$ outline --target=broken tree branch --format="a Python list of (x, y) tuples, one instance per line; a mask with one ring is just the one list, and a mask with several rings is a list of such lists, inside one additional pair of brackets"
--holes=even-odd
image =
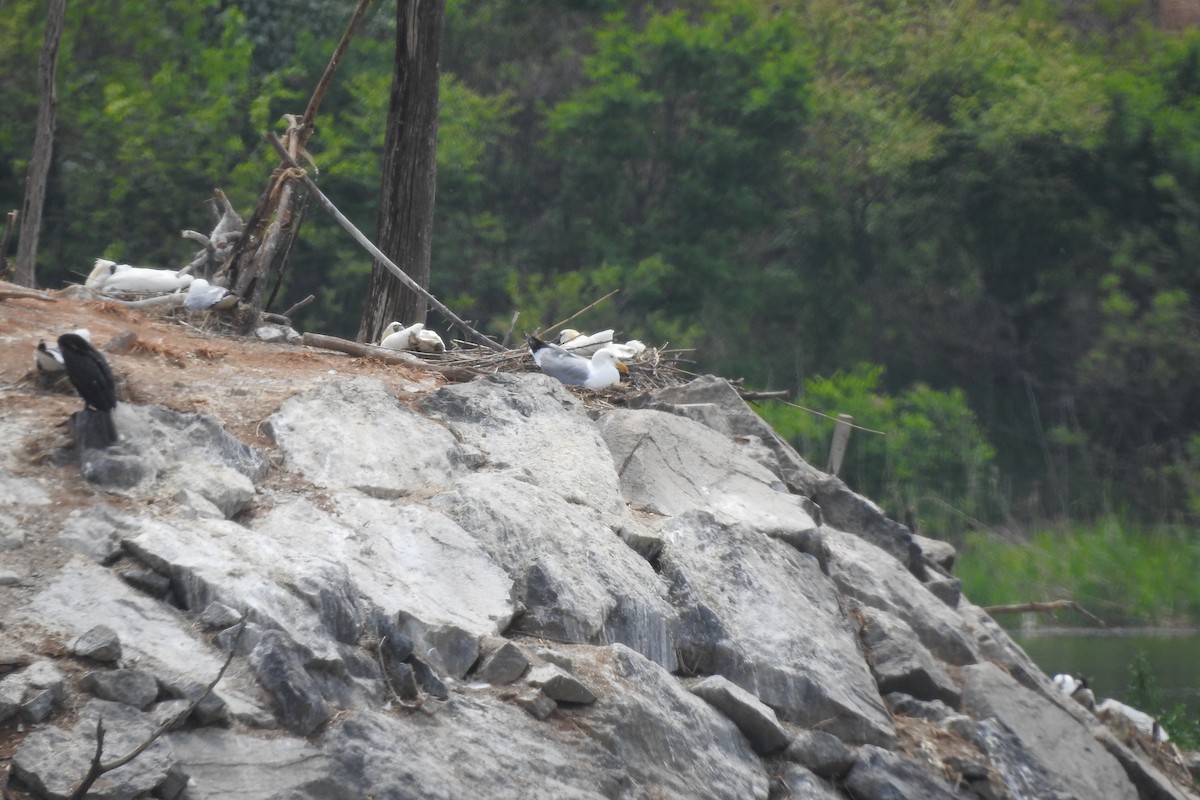
[(401, 364), (438, 372), (452, 380), (461, 381), (470, 381), (481, 373), (459, 366), (443, 365), (426, 361), (406, 351), (399, 351), (351, 341), (331, 336), (304, 332), (301, 342), (306, 346), (333, 350), (355, 356), (374, 359), (389, 363)]
[(990, 606), (982, 609), (992, 615), (1003, 614), (1037, 612), (1038, 613), (1047, 613), (1062, 610), (1073, 610), (1101, 627), (1108, 627), (1103, 621), (1085, 609), (1076, 602), (1067, 600), (1059, 600), (1055, 601), (1033, 602), (1018, 604)]
[(190, 715), (212, 691), (223, 676), (230, 664), (235, 654), (246, 625), (248, 614), (243, 613), (226, 659), (213, 679), (186, 707), (170, 717), (161, 724), (141, 743), (124, 755), (110, 762), (101, 763), (101, 755), (104, 731), (102, 718), (97, 720), (97, 744), (96, 753), (88, 772), (70, 796), (70, 800), (82, 800), (96, 780), (102, 775), (122, 767), (140, 755), (164, 734)]
[(267, 139), (289, 166), (299, 171), (299, 176), (322, 207), (369, 253), (413, 291), (425, 298), (430, 305), (464, 334), (467, 339), (495, 350), (504, 350), (503, 346), (484, 334), (476, 330), (447, 307), (427, 290), (422, 287), (402, 270), (364, 235), (349, 219), (345, 217), (298, 165), (293, 157), (287, 151), (277, 136), (272, 132), (268, 132)]

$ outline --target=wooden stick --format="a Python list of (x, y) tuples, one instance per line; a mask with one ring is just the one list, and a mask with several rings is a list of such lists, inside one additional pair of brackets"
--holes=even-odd
[(518, 310), (513, 313), (509, 326), (501, 342), (502, 346), (508, 347), (512, 335), (520, 315), (520, 311)]
[(45, 302), (57, 302), (58, 298), (37, 290), (31, 289), (0, 281), (0, 300), (11, 299), (28, 299), (37, 300)]
[(999, 614), (1022, 613), (1034, 612), (1045, 613), (1063, 610), (1073, 610), (1101, 627), (1108, 627), (1105, 623), (1097, 617), (1086, 610), (1076, 602), (1067, 600), (1057, 600), (1055, 601), (1033, 602), (1027, 603), (984, 607), (984, 611), (992, 615)]
[(295, 313), (316, 301), (315, 295), (310, 294), (310, 295), (301, 300), (282, 313), (281, 316), (286, 317), (290, 319)]
[(289, 166), (301, 171), (301, 178), (312, 194), (326, 211), (369, 253), (412, 290), (423, 297), (436, 310), (463, 332), (467, 339), (496, 350), (505, 350), (503, 346), (476, 330), (463, 320), (402, 270), (364, 235), (350, 220), (346, 218), (297, 164), (273, 132), (268, 132), (267, 139)]
[(832, 441), (827, 472), (835, 476), (839, 474), (851, 432), (853, 416), (847, 414), (838, 414), (836, 425)]
[(473, 370), (458, 366), (443, 365), (425, 361), (406, 351), (399, 351), (351, 341), (331, 336), (304, 332), (301, 343), (307, 346), (332, 350), (359, 357), (370, 358), (389, 363), (393, 363), (438, 372), (453, 380), (462, 381), (469, 381), (481, 374)]
[(330, 83), (344, 53), (355, 31), (364, 17), (371, 0), (360, 0), (354, 12), (311, 97), (307, 107), (300, 122), (302, 146), (307, 140), (309, 130)]
[(744, 400), (752, 401), (768, 399), (781, 399), (790, 396), (790, 390), (786, 390), (766, 391), (739, 390), (737, 394)]
[(615, 289), (567, 318), (559, 322), (536, 331), (534, 334), (540, 336), (543, 331), (548, 330), (553, 330), (567, 324), (619, 292), (619, 289)]

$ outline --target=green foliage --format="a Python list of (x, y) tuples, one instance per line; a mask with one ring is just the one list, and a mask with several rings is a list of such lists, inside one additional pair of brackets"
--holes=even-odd
[[(891, 514), (917, 522), (932, 535), (949, 536), (962, 525), (962, 520), (979, 514), (984, 498), (980, 478), (994, 455), (960, 391), (940, 392), (920, 383), (893, 397), (882, 391), (882, 367), (863, 364), (849, 372), (839, 372), (828, 378), (815, 378), (805, 382), (802, 402), (806, 407), (829, 415), (850, 414), (856, 425), (869, 429), (853, 431), (842, 474), (850, 486), (881, 502)], [(829, 418), (785, 403), (770, 403), (761, 410), (763, 417), (813, 463), (823, 466), (831, 442), (833, 423)]]
[(1200, 566), (1200, 541), (1189, 530), (1161, 526), (1152, 528), (1109, 517), (1087, 525), (1080, 524), (1036, 530), (1025, 540), (1002, 539), (987, 533), (969, 533), (960, 547), (956, 573), (963, 583), (965, 593), (982, 606), (1030, 600), (1071, 599), (1112, 625), (1121, 624), (1167, 625), (1200, 617), (1200, 591), (1194, 577)]
[(1164, 698), (1145, 652), (1140, 650), (1129, 665), (1128, 697), (1130, 705), (1142, 710), (1154, 717), (1170, 735), (1172, 744), (1183, 750), (1194, 750), (1200, 747), (1200, 719), (1188, 712), (1187, 707), (1180, 703), (1170, 709), (1166, 708)]
[[(857, 375), (860, 383), (829, 399), (875, 398), (851, 413), (879, 417), (888, 439), (855, 434), (848, 477), (896, 510), (935, 519), (938, 499), (982, 521), (1094, 516), (1115, 509), (1167, 521), (1200, 515), (1200, 364), (1197, 356), (1200, 220), (1200, 32), (1158, 32), (1135, 1), (917, 4), (898, 0), (696, 0), (691, 3), (449, 1), (446, 10), (432, 288), (454, 308), (499, 335), (519, 309), (518, 334), (567, 316), (615, 288), (621, 292), (577, 324), (618, 329), (651, 343), (696, 348), (697, 367), (770, 388), (802, 386), (815, 375)], [(59, 72), (59, 125), (38, 269), (43, 285), (57, 286), (101, 255), (166, 266), (191, 257), (177, 231), (209, 224), (202, 202), (218, 184), (248, 212), (273, 166), (261, 133), (301, 110), (353, 6), (353, 0), (167, 0), (156, 4), (70, 4)], [(354, 40), (325, 101), (310, 146), (324, 191), (366, 232), (374, 228), (395, 34), (393, 14), (376, 7)], [(277, 305), (318, 294), (302, 323), (312, 329), (353, 336), (371, 263), (326, 215), (310, 209)], [(0, 29), (0, 204), (19, 207), (37, 105), (36, 68), (45, 4), (9, 0)], [(996, 445), (995, 459), (971, 443), (970, 424)], [(866, 362), (885, 368), (873, 380), (850, 365)], [(995, 468), (981, 493), (981, 464)]]

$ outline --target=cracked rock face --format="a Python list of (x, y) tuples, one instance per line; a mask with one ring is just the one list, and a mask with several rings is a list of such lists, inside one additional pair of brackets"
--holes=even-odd
[[(1, 556), (32, 546), (13, 520), (28, 519), (62, 552), (35, 586), (0, 584), (0, 724), (22, 724), (11, 779), (37, 797), (64, 797), (90, 763), (97, 718), (105, 720), (107, 754), (135, 745), (164, 721), (175, 725), (144, 754), (96, 784), (96, 796), (212, 798), (319, 800), (348, 797), (684, 800), (697, 798), (1128, 797), (1181, 795), (1135, 753), (1097, 736), (1088, 712), (1054, 703), (1049, 682), (987, 615), (956, 593), (952, 551), (912, 535), (838, 480), (811, 467), (751, 411), (728, 383), (711, 377), (637, 398), (629, 407), (589, 414), (579, 397), (542, 374), (506, 374), (399, 398), (383, 378), (322, 378), (253, 418), (273, 438), (274, 447), (246, 448), (209, 417), (123, 403), (124, 422), (146, 422), (127, 442), (112, 477), (140, 475), (134, 486), (59, 510), (68, 489), (14, 474), (24, 455), (21, 425), (0, 420)], [(912, 730), (934, 730), (955, 749), (917, 748)], [(180, 716), (223, 668), (222, 678), (185, 719)], [(974, 793), (946, 783), (946, 774), (962, 774)]]

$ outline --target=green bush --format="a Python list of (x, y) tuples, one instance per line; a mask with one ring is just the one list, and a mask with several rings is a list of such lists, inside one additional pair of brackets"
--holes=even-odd
[(942, 392), (920, 383), (893, 397), (881, 391), (883, 367), (863, 363), (852, 370), (805, 382), (802, 406), (773, 401), (761, 409), (762, 416), (816, 466), (825, 468), (837, 414), (851, 414), (855, 425), (868, 430), (853, 430), (840, 474), (851, 487), (882, 504), (887, 512), (935, 535), (951, 536), (982, 513), (985, 495), (981, 480), (994, 454), (960, 390)]

